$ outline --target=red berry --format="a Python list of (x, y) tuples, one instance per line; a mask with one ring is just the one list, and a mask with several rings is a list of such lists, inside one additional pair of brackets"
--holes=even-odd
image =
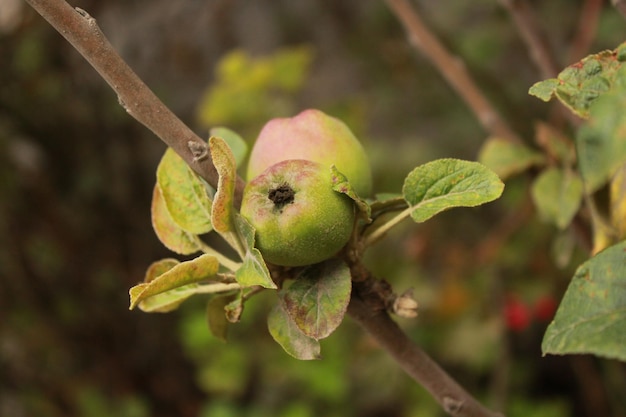
[(505, 316), (507, 328), (515, 332), (521, 332), (528, 328), (530, 324), (531, 318), (530, 312), (527, 306), (515, 297), (512, 297), (507, 300), (505, 307)]
[(547, 295), (539, 298), (535, 302), (533, 309), (534, 318), (538, 321), (544, 323), (551, 321), (555, 313), (558, 306), (556, 301), (551, 295)]

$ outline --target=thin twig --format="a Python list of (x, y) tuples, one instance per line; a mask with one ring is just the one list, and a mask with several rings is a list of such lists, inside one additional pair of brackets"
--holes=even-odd
[[(459, 417), (503, 417), (502, 414), (487, 409), (460, 386), (426, 353), (410, 340), (406, 334), (390, 317), (385, 308), (385, 300), (381, 299), (377, 290), (375, 278), (368, 275), (367, 279), (355, 282), (352, 296), (348, 309), (349, 316), (365, 329), (400, 365), (405, 372), (424, 387), (440, 404), (448, 415)], [(364, 272), (360, 269), (357, 273)]]
[(595, 37), (602, 8), (604, 4), (604, 0), (586, 0), (579, 14), (579, 19), (575, 38), (572, 42), (571, 47), (569, 52), (568, 63), (575, 62), (583, 58), (587, 53)]
[[(217, 187), (218, 175), (210, 157), (199, 157), (202, 153), (198, 149), (207, 149), (207, 145), (166, 106), (156, 96), (131, 69), (117, 53), (101, 31), (96, 22), (87, 12), (73, 8), (63, 0), (24, 0), (29, 4), (51, 24), (93, 67), (117, 94), (119, 102), (129, 114), (149, 129), (183, 158), (187, 164), (213, 187)], [(236, 204), (239, 205), (244, 184), (243, 180), (238, 177), (236, 197)]]
[(539, 70), (543, 79), (552, 78), (558, 74), (559, 70), (559, 66), (550, 47), (547, 39), (542, 30), (532, 9), (526, 0), (500, 0), (504, 7), (508, 10), (514, 21), (529, 51), (531, 58)]
[(493, 136), (506, 140), (517, 142), (521, 141), (518, 136), (502, 118), (477, 85), (470, 75), (461, 59), (452, 55), (422, 21), (417, 13), (407, 0), (386, 0), (387, 4), (404, 26), (410, 40), (417, 49), (430, 59), (447, 81), (462, 98), (474, 113), (484, 128)]

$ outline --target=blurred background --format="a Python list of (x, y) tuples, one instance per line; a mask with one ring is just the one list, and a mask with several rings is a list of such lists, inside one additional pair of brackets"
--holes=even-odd
[[(205, 319), (206, 298), (196, 297), (171, 314), (151, 314), (128, 310), (128, 289), (141, 280), (149, 263), (172, 255), (159, 242), (151, 229), (150, 202), (156, 167), (166, 146), (124, 112), (113, 92), (59, 34), (21, 0), (0, 0), (0, 416), (257, 417), (359, 416), (420, 417), (444, 415), (426, 392), (410, 380), (349, 318), (322, 346), (323, 360), (311, 363), (293, 360), (269, 337), (264, 320), (275, 296), (269, 292), (252, 299), (226, 345), (210, 336)], [(76, 1), (71, 4), (90, 12), (122, 57), (174, 112), (203, 138), (211, 127), (222, 125), (238, 131), (251, 145), (265, 120), (315, 107), (344, 120), (362, 140), (371, 157), (377, 192), (399, 192), (404, 178), (415, 166), (442, 156), (475, 160), (487, 133), (430, 62), (411, 47), (400, 24), (383, 1), (281, 0), (140, 0)], [(399, 293), (411, 287), (421, 307), (418, 319), (398, 319), (407, 332), (466, 388), (491, 407), (506, 411), (508, 416), (626, 416), (626, 370), (623, 364), (587, 356), (541, 357), (541, 337), (575, 268), (588, 255), (576, 247), (563, 248), (563, 236), (536, 217), (528, 195), (529, 176), (509, 179), (503, 198), (482, 208), (451, 210), (422, 225), (407, 223), (368, 253), (366, 262), (377, 275), (388, 280)], [(487, 96), (530, 145), (536, 121), (548, 119), (550, 107), (527, 94), (529, 86), (541, 79), (507, 11), (495, 0), (433, 2), (413, 1), (427, 24), (453, 53), (461, 57)], [(575, 61), (570, 52), (581, 27), (597, 27), (588, 52), (613, 49), (626, 38), (626, 21), (604, 1), (598, 19), (585, 22), (584, 11), (598, 1), (556, 0), (548, 2), (531, 1), (561, 68)]]

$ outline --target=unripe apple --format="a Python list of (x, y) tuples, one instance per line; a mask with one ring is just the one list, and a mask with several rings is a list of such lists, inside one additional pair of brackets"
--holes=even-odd
[(361, 144), (348, 127), (341, 121), (318, 110), (308, 109), (291, 118), (278, 118), (270, 120), (262, 129), (252, 149), (248, 165), (247, 176), (248, 181), (252, 180), (267, 168), (283, 160), (296, 159), (304, 159), (314, 161), (329, 167), (334, 164), (338, 170), (346, 176), (358, 194), (362, 197), (366, 197), (371, 194), (372, 182), (370, 166), (367, 156)]
[(290, 266), (300, 266), (318, 263), (335, 255), (349, 240), (352, 230), (355, 213), (354, 204), (350, 198), (332, 189), (331, 170), (326, 166), (316, 162), (304, 160), (286, 160), (271, 166), (246, 185), (243, 194), (241, 213), (256, 229), (256, 245), (266, 261), (277, 265)]

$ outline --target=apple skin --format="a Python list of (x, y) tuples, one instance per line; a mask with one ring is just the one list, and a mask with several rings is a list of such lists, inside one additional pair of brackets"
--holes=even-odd
[(256, 245), (266, 261), (276, 265), (289, 266), (302, 266), (317, 263), (332, 257), (348, 242), (352, 231), (355, 214), (354, 204), (350, 198), (333, 190), (330, 169), (322, 164), (306, 160), (286, 160), (273, 165), (246, 185), (243, 194), (241, 213), (256, 229)]
[(346, 125), (341, 121), (318, 110), (308, 109), (291, 118), (276, 118), (269, 121), (262, 129), (251, 151), (247, 172), (247, 181), (251, 180), (269, 167), (283, 160), (296, 159), (304, 159), (314, 161), (325, 165), (329, 167), (334, 164), (338, 170), (346, 176), (360, 197), (369, 197), (372, 189), (372, 176), (368, 158), (361, 144)]

